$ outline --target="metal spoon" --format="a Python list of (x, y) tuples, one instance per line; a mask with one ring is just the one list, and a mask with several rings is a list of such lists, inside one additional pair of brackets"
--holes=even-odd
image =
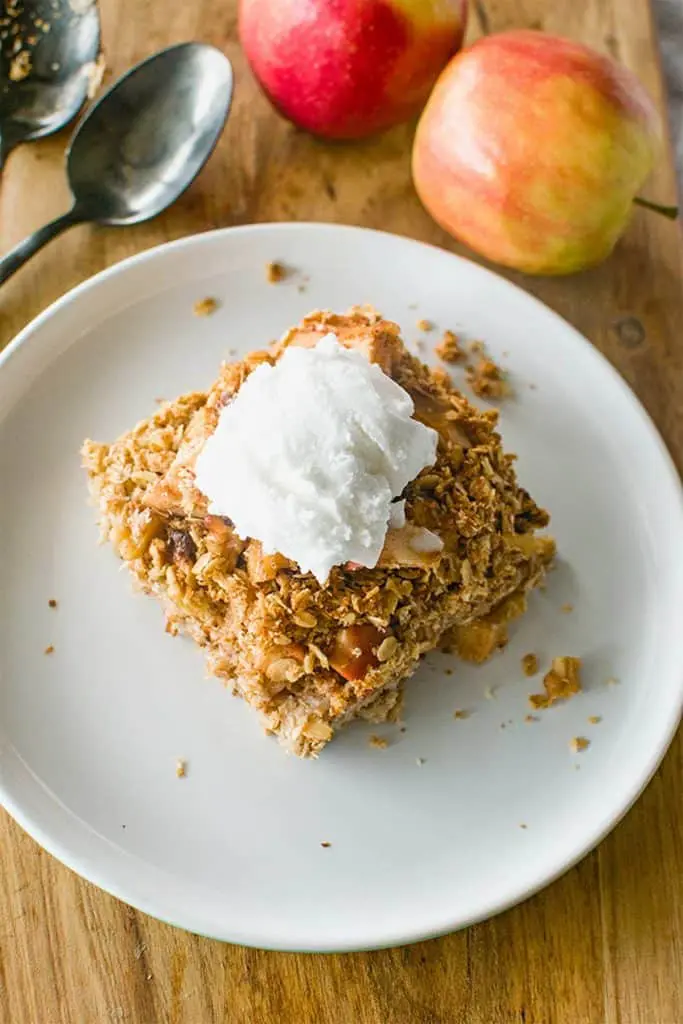
[(0, 285), (51, 239), (75, 224), (91, 222), (107, 225), (128, 225), (148, 220), (167, 208), (190, 185), (209, 157), (224, 126), (231, 103), (233, 79), (231, 64), (219, 50), (205, 44), (187, 43), (168, 48), (136, 66), (111, 87), (81, 121), (67, 152), (67, 172), (74, 203), (70, 211), (33, 233), (0, 260)]
[(100, 21), (96, 1), (87, 0), (4, 0), (0, 17), (0, 169), (9, 153), (17, 144), (56, 132), (75, 117), (96, 82), (100, 44)]

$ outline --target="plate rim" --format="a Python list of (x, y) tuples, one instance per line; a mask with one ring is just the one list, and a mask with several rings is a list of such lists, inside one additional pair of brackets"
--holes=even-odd
[[(228, 926), (214, 934), (176, 921), (151, 899), (138, 892), (132, 900), (125, 885), (102, 876), (98, 870), (60, 839), (53, 839), (31, 812), (25, 810), (7, 792), (0, 777), (0, 803), (21, 828), (62, 864), (102, 890), (161, 921), (206, 937), (266, 950), (296, 952), (347, 952), (389, 948), (437, 938), (491, 918), (523, 902), (557, 880), (597, 847), (622, 820), (642, 794), (662, 762), (676, 734), (683, 711), (683, 650), (682, 646), (678, 694), (662, 717), (665, 727), (645, 760), (644, 769), (630, 783), (615, 808), (558, 863), (531, 883), (516, 889), (507, 900), (482, 903), (478, 911), (459, 921), (418, 928), (408, 922), (405, 927), (361, 943), (356, 940), (345, 942), (271, 943), (254, 934), (236, 936), (236, 931)], [(389, 242), (436, 251), (441, 256), (475, 268), (477, 272), (516, 293), (558, 322), (610, 378), (640, 422), (642, 435), (659, 455), (662, 472), (671, 486), (672, 512), (677, 517), (674, 527), (683, 540), (683, 489), (678, 471), (666, 443), (644, 405), (616, 369), (595, 345), (561, 315), (525, 289), (489, 267), (445, 248), (404, 235), (360, 226), (325, 222), (291, 222), (283, 221), (232, 226), (195, 233), (150, 247), (116, 262), (76, 285), (51, 303), (21, 330), (0, 354), (0, 375), (9, 362), (44, 325), (80, 299), (82, 295), (103, 285), (112, 278), (129, 272), (171, 250), (180, 250), (234, 235), (341, 232), (361, 237), (378, 236)], [(106, 838), (97, 834), (98, 841), (107, 842)]]

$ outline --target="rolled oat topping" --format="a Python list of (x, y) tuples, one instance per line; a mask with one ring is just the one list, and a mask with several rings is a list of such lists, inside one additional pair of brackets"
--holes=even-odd
[[(84, 443), (83, 456), (103, 535), (126, 564), (139, 588), (161, 601), (170, 632), (185, 631), (205, 650), (209, 672), (224, 680), (258, 711), (266, 729), (299, 756), (316, 756), (338, 728), (358, 717), (378, 724), (400, 717), (403, 685), (423, 655), (449, 636), (452, 644), (480, 659), (497, 650), (512, 619), (523, 610), (525, 593), (541, 582), (555, 552), (552, 540), (537, 533), (549, 520), (515, 478), (514, 457), (504, 452), (495, 429), (496, 413), (476, 410), (443, 376), (436, 375), (406, 351), (396, 327), (368, 309), (345, 314), (313, 313), (272, 348), (223, 367), (211, 391), (186, 395), (167, 403), (112, 444)], [(444, 549), (436, 554), (415, 552), (404, 542), (384, 551), (377, 567), (335, 566), (325, 587), (286, 558), (265, 555), (253, 541), (239, 540), (229, 522), (209, 516), (205, 501), (194, 485), (194, 458), (215, 427), (219, 413), (256, 366), (276, 359), (291, 345), (307, 345), (332, 330), (344, 345), (361, 350), (412, 395), (416, 417), (439, 433), (435, 465), (406, 486), (404, 493), (406, 522), (440, 537)]]

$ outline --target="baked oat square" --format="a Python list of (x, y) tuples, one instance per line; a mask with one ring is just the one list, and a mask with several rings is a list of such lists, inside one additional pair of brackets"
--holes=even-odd
[[(383, 721), (399, 715), (402, 685), (415, 669), (422, 654), (446, 642), (469, 659), (481, 661), (505, 642), (507, 623), (525, 609), (525, 594), (540, 581), (555, 552), (552, 540), (538, 534), (549, 518), (517, 483), (513, 456), (503, 452), (494, 413), (476, 410), (439, 371), (431, 371), (405, 349), (398, 327), (365, 308), (343, 315), (314, 312), (270, 348), (224, 367), (209, 392), (181, 396), (110, 445), (85, 441), (83, 456), (103, 535), (125, 561), (139, 587), (161, 600), (170, 632), (184, 631), (205, 649), (208, 667), (258, 710), (266, 729), (299, 756), (316, 756), (340, 726), (357, 717)], [(437, 460), (405, 488), (406, 525), (389, 531), (378, 565), (370, 569), (348, 564), (334, 568), (325, 586), (280, 555), (265, 555), (256, 539), (241, 540), (226, 520), (208, 514), (207, 500), (194, 485), (194, 463), (222, 410), (252, 370), (264, 361), (275, 362), (289, 345), (312, 345), (331, 331), (344, 346), (362, 350), (412, 396), (416, 418), (439, 432)], [(428, 529), (444, 542), (441, 551), (423, 551), (416, 540)]]

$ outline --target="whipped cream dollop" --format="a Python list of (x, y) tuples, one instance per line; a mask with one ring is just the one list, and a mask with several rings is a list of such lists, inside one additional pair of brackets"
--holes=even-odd
[(288, 347), (275, 365), (262, 364), (249, 375), (232, 401), (221, 412), (217, 428), (205, 444), (196, 462), (196, 485), (209, 501), (209, 513), (230, 518), (239, 537), (260, 540), (265, 554), (280, 553), (325, 583), (333, 566), (349, 562), (374, 568), (382, 550), (390, 518), (393, 525), (404, 518), (402, 505), (392, 511), (392, 501), (421, 470), (435, 462), (438, 434), (411, 417), (415, 407), (409, 394), (361, 352), (344, 348), (333, 334), (326, 335), (313, 348)]

